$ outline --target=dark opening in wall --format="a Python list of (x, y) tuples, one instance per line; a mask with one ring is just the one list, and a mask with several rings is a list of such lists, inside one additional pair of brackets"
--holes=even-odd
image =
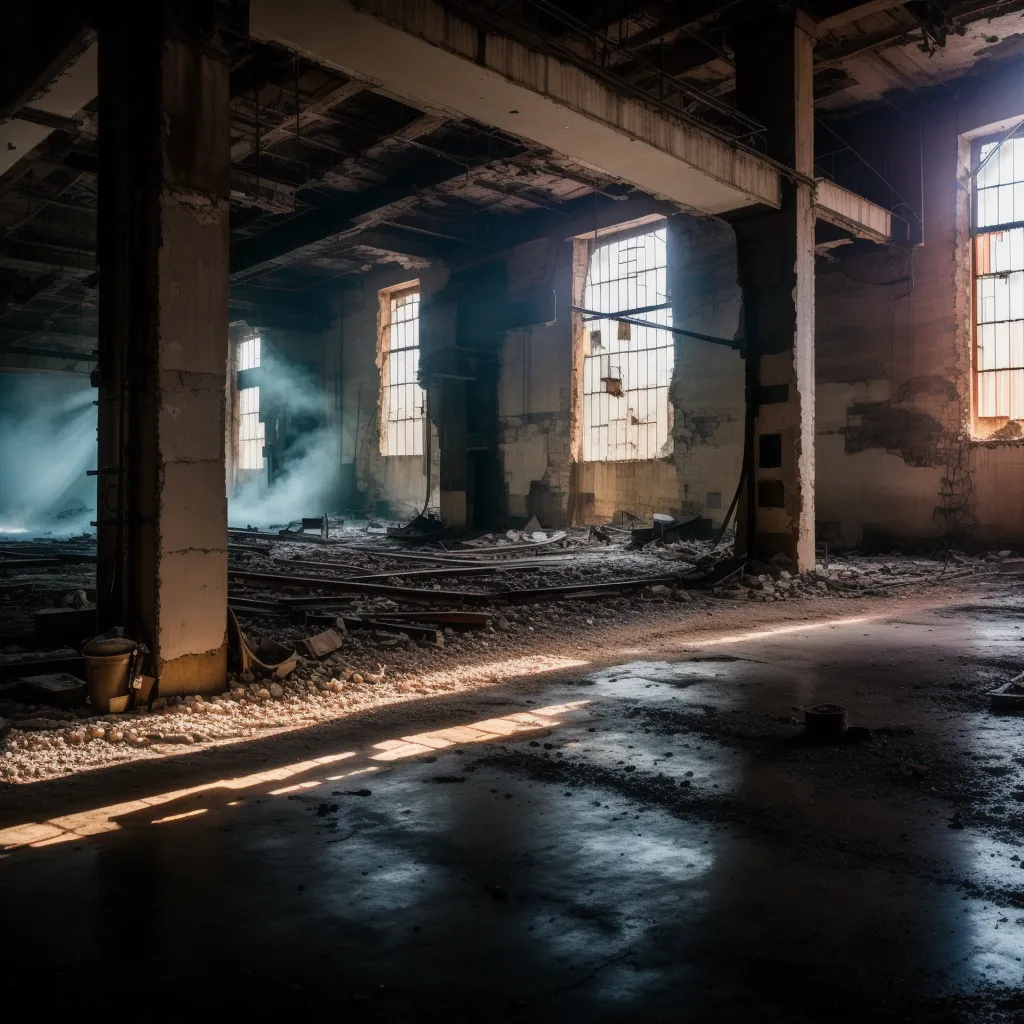
[(780, 433), (760, 434), (758, 447), (759, 457), (758, 464), (759, 468), (780, 468), (782, 464), (782, 439)]
[(706, 507), (710, 509), (721, 509), (721, 492), (708, 492), (706, 498)]
[(763, 480), (758, 482), (758, 506), (766, 508), (784, 508), (784, 482), (775, 480)]

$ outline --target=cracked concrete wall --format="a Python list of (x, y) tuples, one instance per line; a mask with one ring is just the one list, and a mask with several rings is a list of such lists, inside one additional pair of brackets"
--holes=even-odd
[(537, 286), (554, 289), (556, 297), (556, 323), (509, 332), (501, 348), (499, 374), (499, 434), (509, 519), (521, 521), (535, 515), (545, 528), (567, 524), (571, 513), (572, 461), (570, 456), (571, 348), (572, 242), (540, 239), (512, 250), (506, 257), (510, 294)]
[[(720, 524), (738, 485), (742, 467), (745, 406), (744, 391), (744, 361), (737, 348), (676, 336), (675, 371), (672, 384), (674, 467), (684, 515), (705, 515)], [(729, 226), (717, 220), (678, 216), (670, 222), (669, 241), (670, 283), (673, 305), (673, 323), (685, 329), (723, 339), (735, 339), (741, 323), (742, 295), (738, 280), (735, 235)]]
[[(556, 243), (543, 240), (519, 247), (508, 255), (510, 289), (544, 284), (556, 291), (557, 323), (511, 333), (502, 349), (500, 404), (503, 456), (510, 517), (537, 515), (544, 526), (569, 522), (606, 522), (625, 516), (648, 518), (654, 512), (706, 515), (719, 523), (735, 490), (742, 460), (743, 404), (743, 362), (736, 348), (676, 337), (676, 368), (670, 387), (674, 454), (664, 459), (635, 462), (586, 463), (573, 459), (581, 450), (581, 434), (573, 425), (580, 399), (584, 334), (581, 321), (571, 313), (570, 305), (581, 303), (589, 252), (588, 238)], [(703, 333), (732, 340), (737, 333), (741, 304), (733, 231), (721, 221), (679, 215), (669, 222), (670, 286), (675, 324)]]
[(845, 545), (893, 539), (936, 543), (946, 536), (983, 543), (1024, 542), (1023, 482), (1024, 445), (1012, 423), (977, 422), (972, 413), (973, 353), (969, 235), (969, 139), (964, 137), (1024, 112), (1024, 101), (1001, 72), (959, 82), (956, 97), (932, 103), (921, 129), (921, 148), (901, 117), (890, 112), (871, 116), (843, 132), (855, 146), (862, 139), (878, 147), (868, 156), (883, 160), (894, 188), (923, 210), (923, 244), (915, 248), (856, 245), (833, 250), (832, 258), (818, 261), (817, 312), (817, 539)]

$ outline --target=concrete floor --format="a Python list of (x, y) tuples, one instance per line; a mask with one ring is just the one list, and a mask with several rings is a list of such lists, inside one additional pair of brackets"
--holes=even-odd
[[(57, 1006), (148, 1020), (203, 1019), (223, 1010), (250, 1018), (482, 1021), (771, 1021), (1020, 1020), (1024, 971), (1024, 804), (1015, 798), (1024, 768), (1024, 720), (989, 717), (983, 692), (1019, 668), (1024, 602), (995, 590), (964, 595), (956, 605), (925, 608), (908, 601), (870, 617), (757, 630), (753, 635), (678, 637), (671, 657), (632, 652), (615, 665), (588, 665), (469, 695), (427, 701), (194, 758), (112, 768), (67, 782), (24, 785), (0, 807), (0, 837), (13, 847), (0, 862), (6, 1005)], [(849, 705), (852, 723), (873, 729), (869, 742), (809, 747), (790, 718), (796, 705), (827, 700)]]

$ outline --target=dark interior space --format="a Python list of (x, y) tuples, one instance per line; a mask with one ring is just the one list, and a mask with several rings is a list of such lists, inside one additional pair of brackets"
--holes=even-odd
[(1012, 1022), (1024, 1015), (1024, 0), (624, 0), (159, 0), (11, 2), (0, 47), (0, 914), (8, 1003), (162, 1022), (222, 1017), (428, 1021)]

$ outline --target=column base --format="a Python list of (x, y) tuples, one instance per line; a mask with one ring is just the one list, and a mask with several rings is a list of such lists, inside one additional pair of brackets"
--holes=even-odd
[(441, 490), (440, 495), (440, 509), (442, 522), (447, 526), (461, 529), (468, 527), (466, 491), (453, 491)]
[(173, 660), (160, 663), (156, 666), (157, 693), (163, 697), (194, 694), (216, 694), (224, 691), (227, 683), (227, 641), (220, 648), (200, 654), (183, 655)]

